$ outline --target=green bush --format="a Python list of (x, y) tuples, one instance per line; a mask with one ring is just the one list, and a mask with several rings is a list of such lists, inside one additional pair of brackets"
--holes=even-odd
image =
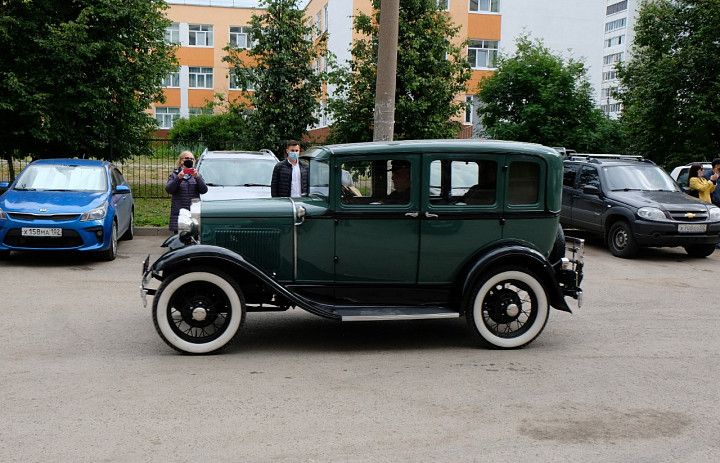
[(218, 114), (206, 114), (194, 116), (187, 119), (177, 119), (169, 133), (169, 137), (174, 147), (201, 144), (211, 150), (248, 149), (247, 125), (244, 114), (232, 108), (229, 112)]

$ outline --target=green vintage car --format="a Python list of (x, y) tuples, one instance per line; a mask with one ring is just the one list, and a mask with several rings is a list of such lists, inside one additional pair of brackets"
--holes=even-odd
[(246, 313), (300, 307), (310, 313), (343, 322), (465, 317), (483, 343), (499, 348), (516, 348), (528, 344), (542, 332), (551, 307), (569, 312), (566, 295), (581, 301), (583, 241), (564, 237), (559, 227), (563, 166), (558, 151), (539, 145), (510, 142), (467, 140), (425, 140), (318, 146), (307, 151), (303, 159), (309, 163), (309, 194), (305, 197), (203, 201), (182, 212), (179, 222), (181, 233), (166, 243), (172, 249), (150, 265), (146, 258), (142, 283), (143, 300), (153, 295), (152, 315), (157, 332), (170, 347), (185, 353), (207, 353), (219, 350), (238, 335)]

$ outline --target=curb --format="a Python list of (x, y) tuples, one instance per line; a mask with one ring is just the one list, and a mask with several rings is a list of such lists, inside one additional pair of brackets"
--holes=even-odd
[(158, 227), (135, 227), (134, 234), (138, 236), (163, 236), (167, 237), (172, 235), (172, 232), (168, 228)]

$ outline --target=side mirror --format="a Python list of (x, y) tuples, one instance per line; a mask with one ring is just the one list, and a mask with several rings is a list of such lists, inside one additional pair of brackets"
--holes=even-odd
[(129, 194), (131, 191), (130, 187), (126, 185), (118, 185), (115, 189), (114, 193), (117, 194)]
[(0, 194), (4, 193), (9, 187), (10, 183), (8, 182), (0, 182)]
[(582, 189), (583, 193), (598, 196), (600, 196), (601, 192), (596, 186), (586, 185), (584, 185)]

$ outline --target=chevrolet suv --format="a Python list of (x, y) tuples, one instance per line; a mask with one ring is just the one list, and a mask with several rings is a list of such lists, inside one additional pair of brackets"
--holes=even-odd
[(663, 170), (650, 161), (637, 157), (589, 155), (582, 156), (574, 155), (564, 162), (561, 222), (564, 227), (584, 230), (603, 238), (612, 254), (618, 257), (630, 258), (636, 255), (640, 247), (666, 247), (683, 246), (688, 254), (695, 257), (705, 257), (713, 253), (716, 245), (720, 240), (720, 209), (702, 202), (683, 193), (673, 179)]
[(558, 222), (561, 203), (562, 160), (556, 151), (539, 145), (504, 142), (445, 140), (365, 143), (314, 147), (305, 154), (309, 167), (309, 195), (304, 197), (201, 201), (180, 212), (179, 235), (168, 240), (169, 251), (151, 265), (145, 260), (142, 287), (143, 300), (153, 295), (152, 315), (157, 332), (169, 346), (184, 353), (205, 353), (219, 350), (238, 334), (246, 313), (298, 307), (318, 316), (343, 322), (386, 320), (465, 318), (482, 342), (499, 349), (525, 346), (540, 334), (548, 320), (549, 308), (571, 311), (564, 297), (581, 298), (583, 240), (570, 239), (564, 244)]

